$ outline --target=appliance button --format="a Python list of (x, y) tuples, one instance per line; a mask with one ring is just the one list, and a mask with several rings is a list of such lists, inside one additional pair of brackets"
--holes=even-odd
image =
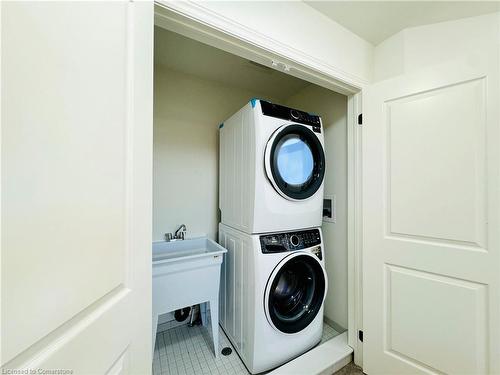
[(298, 111), (294, 110), (291, 110), (290, 113), (291, 117), (296, 120), (300, 118), (300, 113), (299, 115)]
[(296, 246), (298, 246), (300, 241), (297, 235), (291, 235), (289, 240), (290, 240), (291, 245), (295, 247)]

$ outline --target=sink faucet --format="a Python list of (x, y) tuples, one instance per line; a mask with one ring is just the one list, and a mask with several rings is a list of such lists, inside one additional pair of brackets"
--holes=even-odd
[(174, 238), (177, 239), (184, 240), (187, 229), (185, 224), (183, 224), (175, 231), (174, 236)]
[(186, 230), (186, 225), (184, 224), (182, 224), (175, 232), (174, 234), (170, 233), (166, 233), (165, 236), (165, 240), (168, 242), (172, 241), (183, 240), (185, 239)]

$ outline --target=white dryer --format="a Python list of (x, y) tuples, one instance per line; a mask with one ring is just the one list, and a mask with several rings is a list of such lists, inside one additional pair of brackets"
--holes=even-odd
[(220, 125), (219, 184), (219, 206), (221, 213), (221, 222), (234, 228), (250, 233), (262, 233), (320, 226), (322, 220), (323, 186), (325, 168), (324, 139), (321, 118), (316, 115), (260, 100), (253, 99), (239, 111)]
[(219, 243), (229, 251), (225, 255), (221, 272), (220, 323), (232, 343), (248, 369), (253, 374), (263, 372), (279, 366), (300, 355), (319, 343), (322, 335), (323, 321), (323, 304), (327, 289), (327, 277), (324, 266), (321, 229), (317, 228), (305, 230), (256, 235), (247, 234), (222, 224), (219, 224)]

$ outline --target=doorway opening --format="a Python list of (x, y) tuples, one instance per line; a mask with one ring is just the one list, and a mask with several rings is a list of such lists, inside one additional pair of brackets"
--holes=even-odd
[[(356, 263), (360, 261), (355, 243), (358, 232), (357, 169), (359, 165), (360, 132), (355, 127), (360, 108), (359, 96), (342, 85), (315, 78), (311, 72), (302, 71), (266, 57), (268, 64), (262, 64), (264, 58), (256, 54), (253, 60), (192, 38), (194, 33), (181, 30), (168, 16), (168, 9), (157, 7), (155, 32), (153, 198), (153, 241), (164, 241), (166, 232), (173, 232), (181, 223), (187, 226), (187, 237), (207, 236), (217, 242), (219, 218), (218, 174), (219, 125), (253, 98), (258, 98), (274, 103), (320, 115), (323, 123), (326, 170), (324, 183), (325, 215), (322, 225), (328, 291), (324, 303), (324, 341), (343, 333), (344, 343), (357, 349), (357, 330), (360, 320), (360, 293)], [(192, 361), (195, 356), (209, 356), (210, 342), (209, 332), (202, 327), (186, 328), (185, 322), (177, 322), (171, 312), (159, 317), (153, 369), (157, 373), (175, 373), (175, 369), (168, 365), (167, 354), (173, 355), (190, 336), (194, 346), (203, 344), (209, 351), (192, 349), (183, 355), (183, 365), (190, 366), (200, 362)], [(216, 367), (218, 363), (229, 363), (234, 371), (245, 373), (246, 369), (233, 350), (233, 356), (225, 362), (207, 362)], [(221, 347), (235, 345), (221, 330)]]

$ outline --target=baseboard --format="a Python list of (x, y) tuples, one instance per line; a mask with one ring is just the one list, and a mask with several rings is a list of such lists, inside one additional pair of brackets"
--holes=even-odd
[(323, 318), (324, 322), (325, 322), (330, 326), (336, 331), (339, 333), (342, 333), (348, 330), (329, 318), (325, 316)]
[(341, 334), (312, 349), (306, 353), (280, 367), (269, 373), (269, 375), (301, 375), (305, 374), (312, 375), (330, 375), (342, 368), (352, 361), (352, 357), (353, 349), (347, 343), (347, 331)]

